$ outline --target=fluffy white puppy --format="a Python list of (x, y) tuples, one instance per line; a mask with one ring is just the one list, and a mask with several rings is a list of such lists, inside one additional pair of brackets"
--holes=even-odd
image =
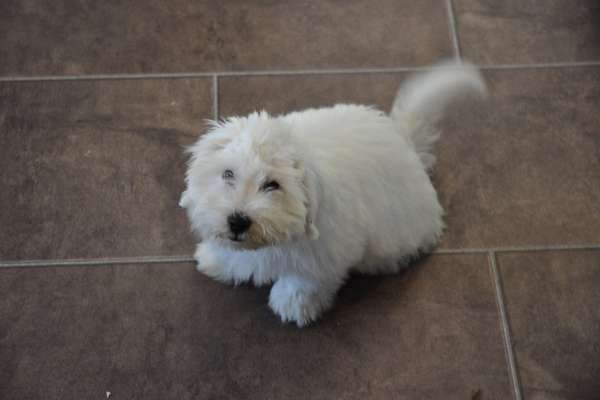
[(198, 270), (219, 281), (236, 284), (247, 281), (260, 285), (273, 283), (268, 304), (283, 321), (293, 321), (300, 327), (314, 320), (331, 305), (337, 291), (351, 270), (367, 273), (392, 273), (398, 271), (403, 260), (435, 245), (443, 229), (442, 210), (428, 174), (435, 161), (431, 151), (438, 134), (435, 124), (448, 100), (467, 90), (484, 94), (485, 86), (478, 72), (473, 67), (446, 64), (410, 79), (402, 86), (389, 115), (368, 106), (343, 104), (328, 108), (312, 109), (273, 117), (264, 112), (212, 122), (209, 130), (189, 150), (191, 154), (181, 206), (186, 208), (193, 229), (202, 239), (195, 254)]

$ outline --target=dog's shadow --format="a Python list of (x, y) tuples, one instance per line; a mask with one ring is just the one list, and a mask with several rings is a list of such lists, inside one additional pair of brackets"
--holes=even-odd
[(322, 325), (335, 324), (346, 318), (349, 314), (362, 313), (366, 310), (381, 312), (398, 312), (391, 304), (398, 304), (398, 298), (402, 297), (403, 288), (410, 284), (413, 277), (423, 266), (430, 254), (423, 253), (410, 260), (401, 263), (402, 267), (398, 273), (390, 274), (371, 275), (358, 273), (352, 273), (337, 295), (334, 305), (331, 310), (325, 313), (320, 321), (310, 326), (317, 327)]
[[(366, 317), (371, 313), (384, 314), (398, 312), (397, 306), (404, 301), (405, 288), (410, 285), (416, 273), (418, 273), (430, 254), (420, 254), (414, 258), (401, 263), (402, 267), (399, 272), (391, 274), (370, 275), (355, 272), (350, 275), (345, 283), (338, 292), (331, 309), (326, 312), (315, 322), (303, 328), (304, 329), (320, 331), (329, 329), (349, 321)], [(245, 301), (256, 305), (256, 308), (261, 310), (259, 319), (268, 324), (280, 324), (279, 318), (274, 315), (266, 305), (272, 285), (268, 285), (256, 288), (252, 283), (241, 283), (235, 287), (236, 291), (246, 293)], [(285, 330), (296, 331), (297, 327), (292, 323), (286, 323), (282, 325)]]

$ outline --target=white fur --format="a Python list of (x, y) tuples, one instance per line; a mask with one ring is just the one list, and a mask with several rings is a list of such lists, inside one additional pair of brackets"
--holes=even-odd
[(478, 71), (472, 66), (468, 64), (459, 65), (448, 62), (438, 65), (436, 70), (416, 76), (402, 84), (395, 99), (390, 116), (400, 125), (400, 129), (407, 134), (426, 167), (431, 168), (435, 163), (435, 157), (432, 153), (433, 147), (439, 136), (439, 131), (436, 126), (443, 115), (444, 109), (452, 99), (466, 92), (472, 92), (483, 97), (487, 95), (487, 88)]
[[(212, 123), (211, 129), (190, 149), (191, 157), (186, 179), (187, 187), (180, 204), (186, 208), (193, 228), (202, 238), (195, 255), (198, 270), (220, 281), (236, 284), (248, 281), (261, 285), (273, 283), (268, 304), (283, 321), (292, 321), (301, 327), (314, 320), (331, 305), (335, 294), (352, 269), (366, 273), (387, 273), (399, 271), (401, 261), (435, 245), (443, 229), (442, 210), (427, 172), (433, 165), (432, 147), (438, 135), (434, 123), (438, 120), (444, 105), (455, 95), (468, 89), (484, 93), (485, 86), (476, 70), (468, 66), (450, 68), (446, 65), (408, 81), (401, 89), (390, 116), (373, 108), (359, 105), (337, 105), (331, 108), (311, 109), (275, 117), (263, 112)], [(246, 213), (253, 221), (249, 231), (241, 236), (241, 241), (234, 241), (226, 220), (234, 211)], [(268, 180), (276, 180), (282, 188), (267, 192), (260, 188)], [(222, 179), (224, 170), (234, 171), (235, 179)]]

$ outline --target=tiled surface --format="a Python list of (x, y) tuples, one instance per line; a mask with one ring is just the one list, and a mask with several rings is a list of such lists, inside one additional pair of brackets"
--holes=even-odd
[(512, 332), (515, 353), (525, 397), (530, 400), (547, 399), (570, 399), (589, 400), (598, 399), (600, 392), (600, 348), (597, 341), (600, 336), (600, 292), (597, 287), (600, 280), (600, 250), (596, 251), (574, 252), (525, 253), (500, 255), (498, 262), (504, 285), (507, 311)]
[(254, 1), (235, 0), (227, 2), (179, 0), (166, 2), (159, 0), (130, 2), (110, 1), (42, 1), (5, 0), (0, 4), (0, 73), (7, 75), (87, 74), (94, 73), (183, 72), (226, 70), (310, 68), (392, 67), (400, 65), (421, 65), (452, 54), (451, 44), (445, 6), (441, 0), (378, 0), (366, 2), (357, 0), (343, 1), (328, 0), (276, 1)]
[[(595, 399), (598, 395), (598, 302), (600, 235), (600, 113), (600, 8), (594, 0), (503, 1), (452, 0), (463, 57), (488, 66), (484, 73), (492, 95), (487, 102), (468, 101), (453, 105), (443, 125), (434, 180), (446, 213), (447, 230), (439, 247), (472, 254), (431, 256), (403, 275), (371, 278), (354, 277), (340, 293), (336, 306), (315, 326), (302, 330), (280, 323), (267, 307), (268, 289), (226, 287), (204, 278), (189, 264), (144, 264), (0, 269), (0, 399), (96, 398), (127, 399), (245, 398), (268, 399), (334, 398), (479, 399)], [(190, 255), (194, 244), (182, 211), (176, 208), (184, 171), (183, 146), (192, 142), (202, 130), (202, 119), (214, 116), (216, 102), (222, 117), (262, 108), (275, 113), (342, 102), (367, 103), (387, 111), (404, 73), (332, 73), (331, 69), (414, 67), (453, 55), (447, 0), (314, 1), (140, 2), (11, 1), (0, 2), (0, 95), (0, 261), (41, 259), (40, 263), (69, 258), (87, 258)], [(238, 71), (238, 75), (187, 79), (157, 79), (145, 73), (221, 72)], [(582, 68), (530, 65), (526, 68), (496, 68), (499, 63), (568, 63), (595, 60), (599, 65)], [(495, 255), (506, 301), (500, 303), (488, 258)], [(98, 79), (85, 74), (140, 73), (135, 80)], [(57, 81), (14, 82), (13, 76), (59, 76)], [(584, 245), (598, 250), (551, 251), (551, 247)], [(522, 385), (508, 379), (514, 368), (506, 354), (515, 356), (514, 370)], [(508, 246), (522, 249), (514, 254), (495, 249)], [(500, 335), (510, 322), (511, 341)], [(292, 75), (275, 75), (274, 70), (297, 71)], [(505, 306), (508, 320), (501, 319), (498, 307)], [(79, 75), (79, 81), (63, 80), (64, 75)], [(248, 76), (258, 69), (265, 76)]]
[(185, 214), (177, 208), (178, 196), (183, 187), (184, 159), (183, 146), (192, 143), (200, 129), (202, 119), (212, 116), (211, 80), (132, 80), (128, 81), (98, 81), (11, 83), (0, 84), (0, 186), (0, 222), (0, 253), (3, 260), (155, 255), (188, 253), (193, 249)]
[(403, 74), (368, 74), (364, 75), (342, 74), (340, 75), (312, 75), (266, 76), (220, 77), (219, 111), (221, 116), (242, 115), (253, 111), (265, 109), (273, 114), (278, 114), (313, 107), (329, 106), (342, 102), (374, 105), (388, 112)]
[(2, 360), (0, 398), (59, 398), (63, 399), (102, 398), (107, 390), (117, 399), (183, 399), (210, 398), (245, 399), (332, 398), (355, 399), (425, 398), (468, 399), (478, 392), (483, 399), (508, 399), (510, 391), (491, 276), (485, 256), (432, 256), (402, 276), (352, 279), (339, 296), (338, 307), (326, 315), (321, 324), (302, 330), (279, 322), (266, 305), (268, 292), (250, 287), (231, 288), (208, 280), (196, 272), (192, 264), (158, 265), (122, 265), (92, 268), (10, 269), (0, 273), (0, 292), (9, 294), (0, 305), (0, 356)]
[(438, 161), (434, 177), (445, 210), (448, 229), (443, 241), (443, 247), (482, 247), (600, 243), (600, 220), (589, 217), (600, 214), (600, 112), (600, 68), (567, 68), (561, 69), (503, 71), (490, 71), (485, 74), (492, 97), (483, 105), (464, 104), (456, 108), (446, 123), (444, 132), (438, 146)]
[(454, 0), (457, 24), (463, 56), (476, 63), (490, 65), (497, 64), (587, 61), (600, 61), (600, 3), (596, 0)]

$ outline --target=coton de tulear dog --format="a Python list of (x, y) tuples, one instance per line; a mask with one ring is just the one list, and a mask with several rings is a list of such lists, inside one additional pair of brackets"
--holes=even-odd
[(211, 123), (209, 130), (188, 150), (191, 154), (181, 206), (186, 208), (193, 229), (202, 239), (195, 254), (198, 270), (219, 281), (236, 284), (251, 280), (256, 286), (273, 283), (268, 304), (281, 319), (303, 326), (318, 318), (322, 312), (330, 307), (337, 291), (351, 271), (366, 273), (392, 273), (398, 271), (407, 259), (435, 245), (443, 229), (442, 210), (428, 174), (435, 161), (432, 148), (439, 134), (436, 125), (446, 104), (454, 97), (465, 92), (485, 94), (485, 85), (477, 70), (467, 65), (443, 64), (410, 79), (402, 85), (389, 115), (369, 106), (343, 104), (273, 117), (264, 111)]

